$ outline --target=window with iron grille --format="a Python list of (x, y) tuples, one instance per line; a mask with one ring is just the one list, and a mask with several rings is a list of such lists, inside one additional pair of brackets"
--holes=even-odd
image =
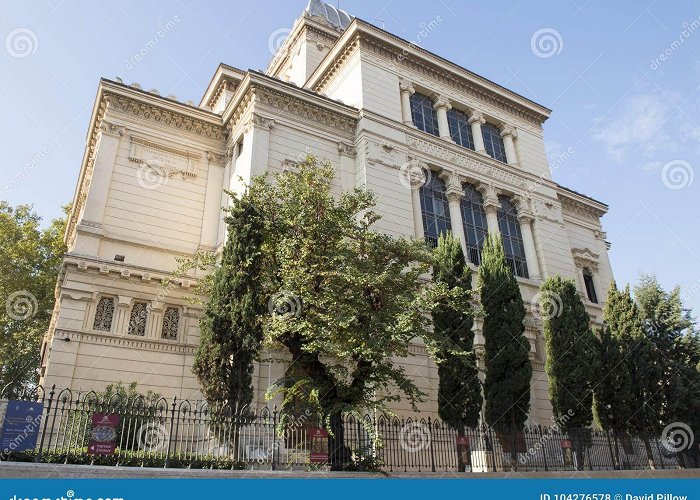
[(507, 162), (504, 144), (500, 134), (500, 130), (494, 125), (490, 123), (485, 123), (481, 126), (484, 145), (486, 151), (489, 156), (501, 162)]
[(481, 264), (481, 252), (484, 240), (488, 232), (488, 228), (486, 214), (483, 207), (483, 197), (473, 184), (463, 184), (464, 196), (461, 202), (461, 210), (464, 230), (467, 247), (467, 256), (470, 262), (477, 266)]
[(128, 331), (128, 335), (145, 336), (148, 313), (147, 302), (135, 302), (132, 307), (129, 322)]
[(177, 340), (180, 314), (178, 307), (166, 307), (163, 317), (162, 325), (161, 338), (168, 340)]
[(440, 135), (439, 134), (436, 110), (433, 107), (433, 101), (427, 96), (416, 92), (410, 97), (412, 119), (414, 124), (418, 129), (436, 136)]
[(471, 127), (469, 123), (467, 114), (458, 109), (452, 108), (447, 113), (450, 135), (452, 139), (458, 144), (464, 147), (474, 150), (474, 142)]
[(503, 243), (506, 260), (516, 276), (527, 278), (529, 277), (521, 231), (516, 209), (508, 198), (504, 196), (498, 196), (501, 206), (498, 212), (498, 221)]
[(421, 209), (424, 231), (424, 236), (426, 240), (432, 247), (436, 247), (440, 235), (451, 231), (451, 224), (449, 214), (449, 207), (444, 182), (432, 172), (429, 171), (425, 173), (426, 182), (420, 189), (420, 195)]
[(94, 330), (111, 332), (114, 309), (114, 297), (101, 297), (97, 303), (93, 326)]
[(587, 296), (590, 301), (594, 303), (598, 303), (597, 294), (595, 288), (592, 272), (588, 268), (584, 268), (582, 272), (583, 273), (584, 283), (586, 290)]

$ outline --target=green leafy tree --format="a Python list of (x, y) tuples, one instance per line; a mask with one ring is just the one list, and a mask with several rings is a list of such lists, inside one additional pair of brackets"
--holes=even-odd
[(438, 287), (420, 279), (429, 269), (430, 253), (424, 244), (390, 237), (372, 230), (379, 217), (373, 210), (376, 200), (372, 193), (359, 189), (333, 196), (334, 171), (332, 166), (309, 157), (294, 170), (277, 174), (272, 182), (256, 178), (249, 190), (265, 217), (266, 231), (264, 250), (269, 279), (268, 289), (272, 313), (267, 316), (263, 326), (266, 344), (270, 348), (284, 346), (296, 375), (293, 384), (281, 382), (276, 387), (286, 393), (285, 398), (298, 398), (315, 406), (330, 428), (329, 451), (332, 469), (338, 469), (349, 461), (349, 450), (345, 447), (342, 414), (374, 409), (385, 410), (388, 403), (404, 398), (414, 406), (425, 397), (395, 359), (410, 356), (409, 346), (414, 338), (431, 339), (430, 320), (424, 312), (431, 311)]
[(439, 380), (438, 393), (438, 412), (442, 420), (448, 425), (458, 430), (458, 435), (464, 435), (464, 427), (474, 427), (478, 424), (482, 403), (481, 386), (474, 347), (473, 312), (469, 299), (472, 293), (472, 278), (471, 269), (467, 266), (464, 254), (459, 240), (451, 236), (440, 236), (434, 255), (433, 279), (437, 283), (442, 283), (450, 290), (456, 290), (463, 293), (463, 303), (445, 299), (439, 302), (432, 312), (434, 335), (443, 345), (437, 355)]
[(254, 205), (248, 193), (238, 197), (232, 196), (232, 202), (226, 220), (228, 237), (222, 253), (221, 262), (210, 281), (210, 294), (200, 326), (201, 335), (193, 366), (193, 370), (198, 379), (203, 394), (208, 401), (224, 408), (234, 416), (242, 415), (253, 399), (252, 379), (255, 359), (257, 359), (262, 341), (262, 317), (266, 309), (262, 292), (261, 271), (264, 230), (262, 215)]
[(594, 379), (597, 374), (596, 340), (590, 327), (590, 317), (583, 304), (574, 281), (557, 275), (546, 280), (540, 287), (540, 305), (544, 322), (544, 334), (546, 345), (546, 357), (545, 370), (548, 376), (549, 394), (554, 416), (562, 429), (573, 435), (578, 467), (583, 468), (584, 440), (587, 435), (586, 430), (592, 421), (592, 410)]
[[(530, 345), (525, 335), (524, 317), (526, 313), (517, 281), (511, 269), (506, 262), (502, 242), (499, 236), (488, 235), (482, 251), (482, 262), (478, 272), (478, 283), (481, 303), (484, 315), (483, 324), (483, 333), (485, 341), (485, 358), (486, 374), (484, 386), (486, 422), (497, 430), (510, 430), (514, 432), (522, 429), (527, 418), (530, 405), (530, 384), (532, 373), (532, 367), (529, 357)], [(513, 446), (513, 454), (517, 453)]]
[[(655, 276), (643, 276), (634, 290), (634, 296), (639, 308), (645, 333), (653, 345), (655, 355), (660, 361), (660, 389), (657, 396), (661, 401), (660, 421), (662, 425), (681, 423), (690, 426), (696, 435), (700, 435), (699, 417), (700, 411), (700, 379), (697, 368), (700, 351), (700, 342), (690, 312), (684, 308), (679, 286), (667, 293), (661, 286)], [(697, 461), (698, 455), (696, 447), (689, 446), (686, 451), (692, 461)]]
[(60, 266), (65, 249), (63, 234), (65, 230), (65, 218), (53, 220), (47, 228), (41, 228), (41, 218), (28, 205), (20, 205), (14, 208), (0, 200), (0, 392), (3, 398), (10, 399), (18, 397), (23, 390), (37, 384), (42, 340), (48, 328), (54, 304), (54, 293)]
[(621, 343), (631, 381), (630, 392), (630, 405), (629, 430), (633, 433), (643, 436), (650, 465), (654, 466), (652, 450), (648, 437), (660, 433), (662, 402), (660, 381), (662, 372), (661, 362), (653, 344), (645, 333), (640, 312), (632, 297), (628, 286), (622, 291), (618, 290), (614, 281), (608, 292), (604, 309), (604, 318), (611, 335)]

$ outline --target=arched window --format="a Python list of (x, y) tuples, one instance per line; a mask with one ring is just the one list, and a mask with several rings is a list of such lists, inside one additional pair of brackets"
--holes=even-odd
[(94, 330), (111, 332), (114, 309), (114, 297), (101, 297), (97, 303), (93, 326)]
[(500, 130), (494, 125), (490, 123), (485, 123), (481, 126), (484, 145), (486, 151), (488, 155), (497, 160), (506, 163), (506, 158), (505, 149), (503, 141), (500, 135)]
[(471, 127), (469, 123), (467, 114), (459, 110), (452, 108), (447, 113), (450, 135), (452, 139), (458, 144), (464, 147), (474, 150), (474, 144)]
[(481, 252), (488, 229), (486, 214), (483, 207), (483, 197), (473, 184), (464, 184), (464, 197), (461, 201), (461, 208), (463, 224), (467, 247), (468, 258), (474, 265), (479, 266), (481, 261)]
[(146, 302), (135, 302), (132, 307), (129, 322), (128, 331), (128, 335), (145, 336), (148, 313), (148, 307)]
[(167, 306), (165, 310), (163, 317), (161, 334), (161, 338), (167, 340), (177, 340), (180, 314), (178, 307)]
[(506, 260), (516, 276), (527, 278), (529, 277), (528, 272), (520, 225), (517, 219), (517, 210), (506, 196), (498, 196), (501, 206), (498, 212), (498, 217), (499, 227), (503, 242)]
[(434, 109), (432, 100), (427, 96), (416, 92), (410, 97), (412, 119), (414, 124), (418, 129), (436, 136), (440, 135), (439, 134), (436, 109)]
[(420, 187), (420, 195), (421, 209), (425, 240), (432, 246), (436, 248), (439, 236), (451, 230), (451, 224), (449, 214), (449, 207), (444, 182), (436, 176), (434, 172), (426, 172), (425, 177), (427, 181)]
[(594, 303), (598, 303), (597, 295), (596, 292), (592, 273), (589, 268), (585, 267), (582, 271), (584, 282), (588, 299)]

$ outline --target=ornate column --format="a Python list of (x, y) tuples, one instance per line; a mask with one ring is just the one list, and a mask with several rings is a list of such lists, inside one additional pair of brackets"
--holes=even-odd
[(447, 111), (452, 108), (450, 101), (445, 97), (441, 95), (434, 95), (434, 102), (433, 106), (436, 111), (439, 134), (440, 138), (450, 140), (451, 138), (447, 116)]
[(471, 127), (474, 144), (476, 152), (486, 155), (481, 126), (485, 121), (483, 114), (477, 111), (472, 111), (469, 117), (468, 122)]
[(460, 241), (465, 256), (467, 255), (466, 238), (464, 230), (461, 208), (461, 201), (464, 196), (464, 192), (459, 177), (453, 172), (446, 172), (441, 173), (440, 178), (443, 179), (446, 185), (446, 194), (448, 199), (448, 203), (452, 232)]
[(427, 182), (427, 178), (424, 174), (424, 171), (429, 171), (428, 165), (419, 159), (408, 157), (406, 164), (409, 168), (407, 173), (411, 191), (412, 206), (414, 225), (414, 237), (419, 240), (425, 237), (422, 216), (422, 211), (420, 199), (420, 188)]
[(155, 299), (149, 305), (149, 311), (146, 328), (145, 337), (147, 339), (153, 339), (157, 340), (161, 338), (161, 334), (163, 317), (163, 304)]
[(133, 299), (132, 297), (120, 295), (118, 295), (117, 300), (113, 322), (114, 320), (116, 323), (113, 328), (114, 334), (127, 335), (130, 317), (130, 309)]
[[(249, 162), (249, 178), (244, 178), (245, 182), (250, 182), (251, 179), (267, 171), (268, 165), (270, 131), (274, 125), (274, 120), (255, 113), (253, 113), (251, 118), (244, 128), (244, 137), (243, 150), (239, 157), (245, 157)], [(239, 166), (237, 160), (236, 164), (237, 170)]]
[(516, 200), (518, 212), (517, 216), (520, 226), (526, 260), (528, 268), (528, 273), (531, 279), (537, 280), (541, 279), (541, 275), (538, 257), (533, 236), (532, 227), (534, 220), (534, 216), (529, 207), (529, 200), (519, 196)]
[(515, 148), (514, 141), (517, 137), (517, 133), (516, 129), (512, 126), (507, 124), (502, 124), (500, 135), (503, 140), (507, 162), (510, 165), (518, 166), (517, 157)]
[(481, 183), (476, 188), (481, 192), (483, 199), (483, 205), (486, 215), (489, 234), (500, 234), (500, 229), (498, 221), (498, 211), (501, 206), (500, 202), (498, 199), (498, 192), (493, 185)]
[(415, 89), (411, 83), (407, 81), (400, 81), (401, 102), (402, 116), (403, 123), (407, 125), (413, 126), (413, 122), (412, 117), (410, 99), (411, 95), (415, 93)]

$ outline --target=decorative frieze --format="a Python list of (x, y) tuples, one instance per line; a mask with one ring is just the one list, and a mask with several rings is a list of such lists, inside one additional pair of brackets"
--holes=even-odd
[(600, 224), (600, 219), (605, 213), (605, 212), (594, 207), (565, 196), (559, 193), (559, 199), (561, 203), (563, 213), (573, 215), (585, 220), (596, 224)]
[(224, 131), (222, 126), (201, 120), (185, 113), (178, 113), (153, 104), (144, 102), (133, 98), (109, 93), (105, 93), (104, 98), (108, 105), (110, 110), (127, 114), (131, 117), (136, 117), (170, 127), (180, 131), (216, 140), (224, 140)]
[(181, 175), (183, 179), (196, 177), (201, 154), (179, 149), (161, 144), (156, 143), (132, 135), (130, 153), (128, 159), (133, 162), (144, 165), (157, 175), (162, 175), (166, 177), (171, 177), (177, 174)]

